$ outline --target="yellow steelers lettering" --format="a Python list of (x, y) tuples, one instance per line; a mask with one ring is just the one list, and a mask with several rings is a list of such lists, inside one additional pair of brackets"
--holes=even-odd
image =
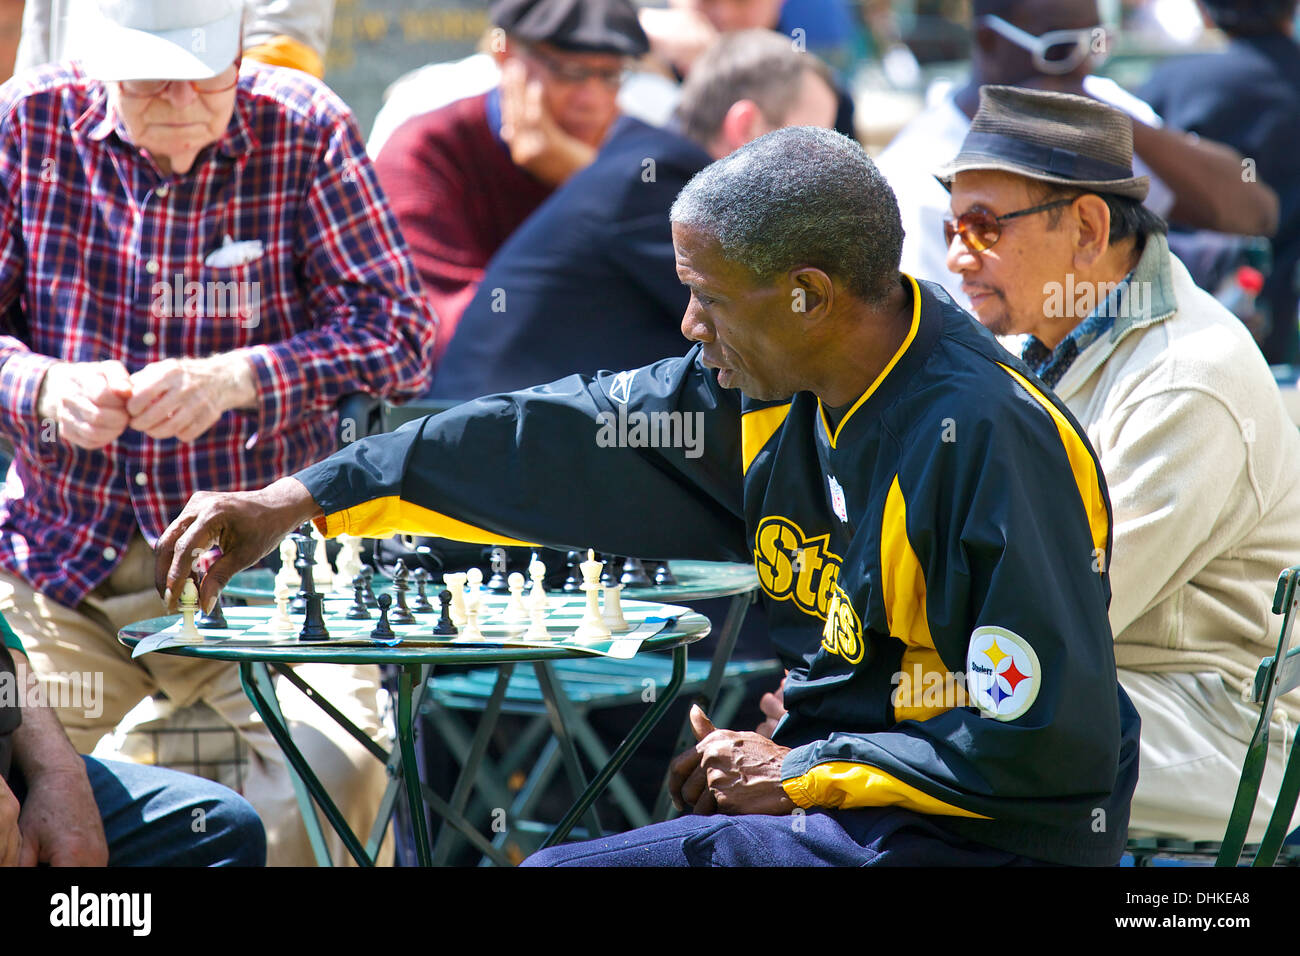
[(790, 600), (805, 613), (823, 619), (827, 617), (829, 605), (841, 565), (841, 558), (828, 550), (829, 533), (810, 538), (790, 519), (774, 515), (761, 519), (755, 534), (754, 562), (761, 587), (774, 600)]
[(851, 664), (857, 664), (862, 660), (865, 650), (860, 620), (848, 596), (839, 587), (834, 586), (823, 634), (822, 646), (827, 652), (840, 656)]

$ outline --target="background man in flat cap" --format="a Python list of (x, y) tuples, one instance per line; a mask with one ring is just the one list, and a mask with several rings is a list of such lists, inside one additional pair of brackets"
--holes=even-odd
[[(240, 63), (240, 0), (101, 0), (103, 16), (85, 31), (81, 62), (54, 65), (16, 77), (0, 93), (0, 333), (1, 428), (16, 454), (0, 499), (0, 607), (44, 679), (65, 682), (84, 672), (103, 674), (102, 709), (63, 706), (58, 714), (75, 748), (86, 753), (139, 702), (163, 692), (179, 723), (197, 714), (234, 732), (206, 735), (200, 759), (233, 786), (242, 741), (242, 790), (266, 822), (270, 862), (310, 864), (313, 858), (282, 754), (244, 696), (234, 666), (160, 656), (134, 662), (116, 637), (120, 626), (159, 614), (162, 605), (150, 586), (153, 541), (197, 487), (257, 486), (327, 455), (337, 444), (335, 405), (354, 391), (407, 400), (426, 390), (436, 328), (349, 111), (326, 86), (300, 72)], [(286, 715), (354, 827), (369, 828), (386, 782), (384, 771), (363, 747), (294, 690), (285, 700)], [(379, 732), (376, 668), (322, 668), (307, 678), (370, 733)], [(156, 754), (159, 763), (193, 759), (188, 746), (178, 755)]]
[(391, 135), (376, 158), (376, 167), (410, 247), (427, 297), (440, 322), (437, 356), (445, 350), (463, 311), (478, 287), (489, 259), (522, 222), (564, 181), (591, 162), (618, 113), (616, 102), (626, 58), (642, 55), (649, 46), (630, 0), (499, 0), (491, 6), (491, 21), (504, 32), (500, 48), (493, 51), (502, 64), (501, 84), (484, 94), (469, 97), (408, 120)]
[[(948, 260), (981, 323), (997, 334), (1029, 334), (1022, 358), (1077, 416), (1097, 452), (1110, 490), (1114, 520), (1110, 616), (1120, 680), (1142, 717), (1141, 768), (1130, 821), (1133, 834), (1221, 840), (1256, 715), (1239, 698), (1243, 682), (1252, 680), (1259, 660), (1276, 645), (1271, 603), (1277, 574), (1294, 561), (1300, 533), (1300, 441), (1262, 356), (1242, 324), (1193, 280), (1167, 247), (1165, 223), (1143, 206), (1147, 177), (1133, 177), (1130, 121), (1123, 113), (1088, 98), (994, 86), (981, 89), (981, 104), (960, 153), (938, 176), (951, 191)], [(1281, 746), (1272, 749), (1255, 825), (1266, 822), (1280, 778)], [(1286, 699), (1278, 708), (1277, 742), (1288, 740), (1286, 724), (1300, 715), (1300, 700)]]

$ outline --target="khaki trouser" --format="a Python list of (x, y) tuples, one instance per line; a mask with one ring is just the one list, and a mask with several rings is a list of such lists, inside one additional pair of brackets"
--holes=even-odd
[[(1139, 775), (1130, 818), (1130, 835), (1169, 837), (1200, 841), (1220, 841), (1224, 836), (1248, 744), (1258, 720), (1258, 708), (1230, 692), (1218, 674), (1150, 673), (1119, 669), (1118, 676), (1142, 720)], [(1273, 716), (1269, 732), (1268, 758), (1247, 842), (1260, 840), (1274, 806), (1284, 767), (1284, 755), (1295, 735), (1295, 723), (1280, 721), (1280, 708)], [(1293, 817), (1288, 832), (1300, 822), (1300, 817)]]
[[(241, 689), (237, 664), (202, 661), (153, 652), (135, 661), (116, 635), (122, 626), (167, 613), (153, 586), (154, 554), (138, 534), (112, 576), (73, 610), (44, 597), (18, 577), (0, 571), (0, 611), (18, 635), (38, 675), (52, 684), (86, 679), (72, 675), (90, 674), (102, 684), (102, 698), (86, 708), (84, 695), (50, 690), (49, 701), (75, 704), (55, 708), (75, 749), (86, 754), (140, 701), (161, 691), (167, 695), (172, 727), (193, 726), (195, 711), (211, 711), (238, 734), (249, 763), (236, 784), (234, 738), (227, 732), (203, 738), (204, 761), (221, 759), (226, 765), (211, 777), (242, 792), (259, 814), (267, 831), (268, 865), (313, 865), (314, 859), (291, 784), (286, 759)], [(277, 680), (278, 697), (295, 742), (363, 844), (369, 835), (388, 777), (382, 765), (288, 681)], [(377, 701), (378, 671), (374, 666), (319, 664), (297, 666), (295, 671), (369, 735), (378, 738), (380, 727)], [(176, 735), (175, 747), (152, 756), (165, 765), (170, 760), (186, 771), (193, 766), (193, 745)], [(352, 859), (327, 824), (324, 828), (334, 862)], [(392, 839), (387, 839), (383, 858), (391, 860)]]

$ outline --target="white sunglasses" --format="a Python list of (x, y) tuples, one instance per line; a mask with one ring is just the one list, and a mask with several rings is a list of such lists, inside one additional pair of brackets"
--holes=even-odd
[[(1038, 36), (1029, 33), (995, 15), (982, 15), (979, 22), (993, 30), (1011, 42), (1032, 54), (1034, 64), (1038, 70), (1046, 74), (1061, 75), (1070, 73), (1091, 55), (1104, 60), (1107, 46), (1107, 34), (1104, 27), (1100, 26), (1071, 30), (1050, 31)], [(1095, 42), (1100, 37), (1101, 49), (1094, 49)]]

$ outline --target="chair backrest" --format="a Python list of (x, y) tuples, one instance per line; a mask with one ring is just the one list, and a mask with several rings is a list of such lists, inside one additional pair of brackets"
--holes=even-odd
[[(1267, 759), (1269, 723), (1278, 697), (1300, 686), (1300, 647), (1291, 647), (1291, 634), (1300, 600), (1296, 585), (1300, 579), (1300, 565), (1285, 570), (1279, 577), (1272, 610), (1283, 617), (1276, 654), (1262, 659), (1256, 674), (1252, 698), (1261, 708), (1258, 722), (1247, 751), (1233, 808), (1215, 866), (1237, 866), (1254, 811)], [(1256, 866), (1272, 866), (1278, 856), (1300, 793), (1300, 763), (1296, 759), (1297, 749), (1293, 739), (1272, 816), (1252, 864)]]
[(465, 400), (431, 399), (424, 398), (399, 405), (384, 402), (382, 409), (382, 430), (386, 432), (394, 430), (407, 422), (441, 412), (462, 404)]

